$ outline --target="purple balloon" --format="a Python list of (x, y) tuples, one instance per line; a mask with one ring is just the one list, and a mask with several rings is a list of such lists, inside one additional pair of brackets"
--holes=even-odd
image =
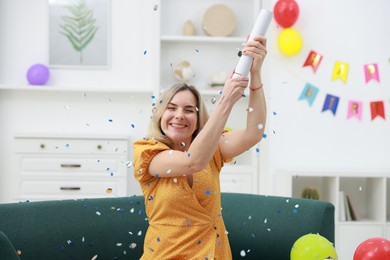
[(33, 64), (29, 69), (27, 73), (27, 78), (28, 82), (32, 85), (45, 85), (47, 82), (49, 78), (50, 74), (49, 70), (45, 65), (41, 64)]

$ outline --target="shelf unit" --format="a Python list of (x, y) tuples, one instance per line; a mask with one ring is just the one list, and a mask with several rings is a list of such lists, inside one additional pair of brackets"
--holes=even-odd
[[(235, 12), (236, 18), (236, 30), (230, 35), (225, 37), (217, 36), (207, 36), (202, 29), (202, 18), (207, 9), (216, 4), (221, 4), (221, 1), (213, 0), (202, 0), (198, 1), (184, 0), (161, 0), (157, 2), (158, 9), (154, 24), (156, 29), (157, 43), (156, 47), (159, 51), (159, 58), (156, 64), (159, 80), (157, 94), (163, 89), (168, 87), (177, 81), (173, 75), (173, 68), (178, 62), (185, 60), (189, 62), (194, 72), (194, 76), (188, 83), (195, 86), (200, 90), (209, 113), (212, 113), (214, 104), (213, 100), (219, 98), (221, 89), (209, 87), (214, 74), (221, 72), (230, 73), (237, 64), (239, 58), (237, 54), (256, 20), (261, 8), (261, 0), (227, 0), (222, 2)], [(226, 164), (222, 170), (221, 179), (221, 191), (226, 192), (259, 193), (258, 182), (259, 166), (258, 145), (234, 159), (232, 163)], [(226, 126), (234, 130), (246, 126), (243, 117), (247, 112), (247, 99), (243, 98), (234, 108)], [(195, 25), (195, 36), (186, 36), (182, 34), (184, 23), (189, 20)], [(187, 10), (179, 13), (178, 10)]]
[[(365, 240), (372, 237), (384, 237), (390, 240), (390, 171), (364, 171), (363, 170), (338, 172), (332, 171), (288, 170), (290, 171), (278, 171), (276, 175), (275, 183), (277, 183), (275, 190), (277, 194), (295, 197), (301, 197), (302, 190), (307, 187), (314, 188), (318, 190), (321, 200), (328, 201), (335, 205), (336, 248), (339, 259), (352, 259), (355, 251), (359, 244)], [(342, 191), (350, 197), (353, 207), (357, 213), (359, 219), (351, 221), (342, 220), (340, 214), (342, 209), (340, 191)]]
[[(227, 0), (222, 3), (232, 8), (236, 15), (236, 30), (230, 35), (225, 37), (215, 36), (208, 36), (203, 32), (202, 25), (202, 18), (207, 9), (215, 4), (220, 4), (221, 2), (216, 0), (203, 0), (199, 1), (181, 0), (165, 0), (159, 2), (159, 15), (157, 15), (156, 27), (160, 28), (158, 33), (159, 37), (160, 61), (159, 60), (160, 82), (160, 87), (163, 88), (170, 86), (175, 80), (172, 72), (172, 67), (182, 60), (186, 60), (190, 62), (195, 74), (194, 78), (189, 82), (201, 89), (207, 89), (210, 83), (213, 74), (223, 71), (229, 73), (236, 65), (238, 61), (237, 53), (249, 33), (260, 10), (261, 5), (261, 1), (255, 0)], [(195, 36), (186, 36), (182, 35), (182, 31), (184, 24), (188, 19), (195, 25)], [(179, 12), (176, 10), (189, 10), (185, 12)]]

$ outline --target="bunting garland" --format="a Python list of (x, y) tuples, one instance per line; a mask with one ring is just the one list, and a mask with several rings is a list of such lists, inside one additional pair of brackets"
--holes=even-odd
[[(349, 68), (349, 64), (345, 62), (336, 61), (334, 65), (332, 76), (332, 81), (339, 79), (346, 83), (348, 78)], [(363, 102), (356, 100), (348, 100), (347, 114), (346, 118), (349, 119), (356, 117), (360, 121), (362, 121)], [(313, 104), (319, 91), (319, 88), (307, 82), (297, 100), (307, 100), (310, 106)], [(331, 94), (327, 94), (322, 108), (322, 112), (330, 111), (335, 117), (339, 106), (340, 97)], [(380, 82), (378, 64), (373, 63), (363, 65), (363, 68), (365, 76), (365, 84), (373, 80)], [(315, 74), (324, 56), (312, 50), (309, 53), (302, 67), (310, 66)], [(384, 101), (379, 100), (377, 101), (373, 101), (369, 104), (371, 112), (371, 121), (379, 117), (385, 120), (385, 116)]]

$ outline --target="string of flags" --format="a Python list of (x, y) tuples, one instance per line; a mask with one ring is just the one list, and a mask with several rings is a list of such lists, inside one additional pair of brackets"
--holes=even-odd
[[(332, 80), (341, 79), (345, 84), (347, 81), (349, 69), (349, 64), (344, 62), (336, 61), (334, 65), (332, 76)], [(306, 83), (298, 99), (299, 100), (307, 100), (310, 106), (313, 104), (320, 89), (310, 83)], [(363, 102), (356, 100), (348, 100), (347, 119), (355, 117), (361, 121), (362, 119)], [(363, 67), (366, 84), (372, 80), (380, 82), (379, 70), (377, 62), (363, 65)], [(309, 53), (302, 67), (310, 66), (315, 74), (324, 56), (312, 50)], [(379, 100), (377, 101), (372, 101), (368, 104), (371, 110), (371, 121), (378, 117), (379, 117), (385, 120), (384, 100)], [(323, 105), (322, 112), (329, 111), (336, 115), (340, 99), (338, 96), (327, 94)]]

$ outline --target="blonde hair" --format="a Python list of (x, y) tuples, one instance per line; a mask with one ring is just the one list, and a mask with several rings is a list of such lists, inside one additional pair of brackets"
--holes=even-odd
[(152, 115), (147, 138), (150, 139), (154, 139), (167, 145), (171, 147), (172, 143), (170, 139), (164, 133), (161, 128), (161, 118), (169, 103), (175, 95), (179, 92), (188, 90), (194, 95), (196, 99), (197, 117), (197, 128), (193, 134), (192, 141), (202, 129), (206, 123), (209, 117), (208, 113), (201, 96), (199, 92), (194, 86), (188, 85), (185, 83), (176, 83), (162, 93), (158, 102), (157, 103), (155, 108), (153, 108), (154, 112)]

